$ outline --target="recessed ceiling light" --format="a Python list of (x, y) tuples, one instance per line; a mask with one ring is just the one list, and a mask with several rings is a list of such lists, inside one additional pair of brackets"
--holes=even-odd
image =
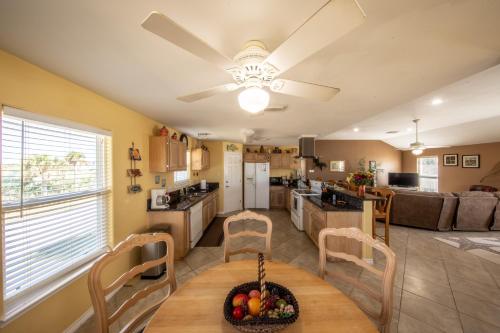
[(392, 131), (387, 131), (386, 134), (395, 134), (399, 132), (400, 131), (394, 130), (390, 130)]
[(431, 103), (434, 106), (439, 105), (443, 103), (443, 100), (440, 98), (434, 98)]
[(360, 129), (358, 127), (354, 127), (356, 128), (353, 128), (354, 133), (355, 132), (359, 132)]

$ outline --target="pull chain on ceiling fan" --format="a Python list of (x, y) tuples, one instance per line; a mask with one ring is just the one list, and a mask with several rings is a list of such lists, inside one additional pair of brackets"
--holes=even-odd
[(286, 39), (283, 43), (270, 53), (262, 42), (254, 40), (247, 43), (242, 50), (231, 60), (185, 29), (166, 16), (158, 12), (152, 12), (144, 21), (142, 25), (145, 29), (224, 70), (232, 76), (234, 82), (214, 87), (195, 93), (176, 98), (184, 102), (192, 102), (219, 94), (245, 88), (238, 96), (240, 107), (248, 112), (255, 113), (263, 111), (269, 104), (270, 96), (265, 87), (273, 92), (321, 101), (327, 101), (341, 90), (337, 88), (321, 85), (278, 78), (283, 73), (354, 29), (364, 22), (365, 14), (356, 0), (336, 0), (329, 1), (320, 8)]

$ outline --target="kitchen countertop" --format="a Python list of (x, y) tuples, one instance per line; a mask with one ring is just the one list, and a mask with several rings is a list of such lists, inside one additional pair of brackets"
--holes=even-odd
[(151, 201), (152, 200), (148, 199), (147, 207), (147, 211), (184, 211), (189, 209), (193, 206), (202, 201), (210, 194), (217, 191), (219, 189), (217, 188), (204, 192), (196, 192), (201, 194), (200, 195), (194, 196), (187, 198), (183, 199), (177, 203), (172, 204), (167, 208), (156, 209), (151, 208)]
[(335, 191), (364, 201), (383, 201), (386, 199), (385, 198), (371, 194), (367, 193), (366, 192), (364, 196), (358, 196), (357, 192), (341, 188), (336, 188)]
[(350, 205), (340, 206), (331, 204), (331, 203), (324, 201), (323, 201), (317, 196), (304, 196), (304, 198), (318, 207), (324, 211), (331, 212), (339, 211), (340, 212), (361, 212), (364, 210), (357, 207)]

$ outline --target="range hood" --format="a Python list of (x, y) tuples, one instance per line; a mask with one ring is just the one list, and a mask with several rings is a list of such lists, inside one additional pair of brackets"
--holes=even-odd
[(308, 137), (304, 136), (299, 138), (299, 158), (315, 158), (315, 138), (313, 137)]

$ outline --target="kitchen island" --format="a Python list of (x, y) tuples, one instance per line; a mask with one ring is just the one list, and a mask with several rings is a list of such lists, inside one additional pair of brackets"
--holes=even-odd
[[(356, 192), (342, 189), (336, 189), (332, 191), (335, 193), (337, 199), (335, 204), (330, 200), (322, 200), (316, 196), (306, 196), (304, 201), (303, 214), (304, 231), (318, 247), (318, 242), (319, 232), (324, 228), (342, 228), (355, 227), (360, 229), (367, 234), (372, 235), (373, 217), (373, 210), (375, 206), (375, 201), (384, 200), (384, 198), (368, 194), (362, 197), (358, 196)], [(326, 247), (332, 251), (344, 252), (352, 254), (369, 262), (373, 262), (372, 248), (361, 244), (358, 241), (338, 237), (327, 239)]]

